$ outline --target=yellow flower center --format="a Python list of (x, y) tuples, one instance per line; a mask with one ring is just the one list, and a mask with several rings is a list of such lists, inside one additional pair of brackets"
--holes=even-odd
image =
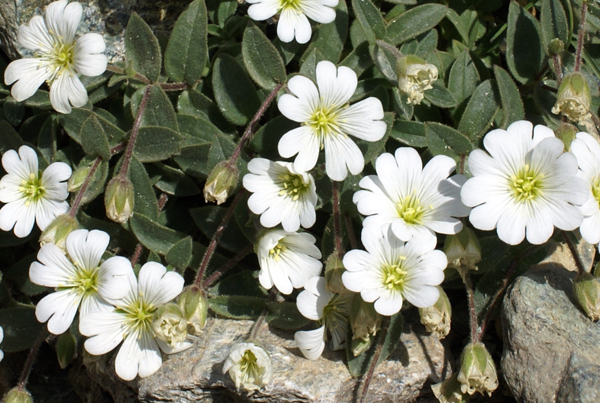
[(398, 202), (396, 206), (397, 212), (400, 218), (401, 218), (408, 224), (414, 224), (418, 225), (422, 224), (422, 219), (425, 213), (425, 208), (421, 204), (418, 198), (414, 195), (410, 195), (405, 197)]
[(72, 71), (73, 69), (75, 48), (74, 44), (64, 44), (59, 40), (54, 46), (52, 53), (50, 57), (52, 64), (52, 69), (58, 74), (67, 71)]
[(46, 192), (41, 179), (41, 172), (37, 174), (31, 173), (28, 179), (22, 181), (18, 189), (26, 200), (24, 205), (28, 206), (32, 202), (36, 202), (43, 198)]
[[(99, 268), (97, 267), (90, 269), (78, 268), (75, 279), (73, 281), (74, 287), (77, 288), (80, 294), (84, 295), (96, 293), (98, 290), (98, 274)], [(75, 266), (78, 266), (77, 262)]]
[(597, 176), (592, 183), (592, 193), (594, 197), (598, 203), (598, 204), (600, 208), (600, 176)]
[(305, 124), (311, 127), (317, 134), (320, 140), (321, 146), (323, 146), (323, 138), (328, 135), (337, 134), (341, 134), (339, 127), (339, 108), (319, 106), (313, 113), (309, 120)]
[(541, 195), (543, 188), (543, 175), (534, 171), (527, 163), (517, 174), (510, 177), (509, 186), (513, 191), (515, 199), (520, 202), (526, 202), (534, 199)]
[(287, 250), (287, 247), (281, 241), (279, 242), (278, 242), (276, 246), (269, 250), (269, 258), (276, 259), (274, 260), (278, 262), (280, 259), (280, 255)]
[(400, 257), (401, 262), (391, 265), (387, 265), (383, 267), (383, 283), (384, 287), (388, 289), (402, 292), (404, 287), (405, 282), (408, 271), (404, 267), (404, 263), (402, 262), (406, 259), (405, 255)]
[(122, 307), (117, 308), (126, 314), (126, 319), (127, 326), (131, 329), (135, 329), (141, 332), (149, 332), (151, 328), (153, 315), (157, 307), (155, 307), (151, 304), (147, 303), (140, 294), (132, 304)]
[(298, 200), (303, 195), (310, 190), (310, 182), (304, 182), (302, 175), (296, 174), (281, 174), (278, 179), (278, 185), (281, 189), (278, 196), (285, 196), (289, 197), (294, 201)]
[(239, 368), (242, 374), (242, 383), (248, 383), (249, 380), (255, 384), (261, 383), (261, 381), (264, 371), (264, 369), (259, 366), (255, 354), (249, 349), (247, 349), (242, 357), (239, 362)]
[(300, 7), (301, 1), (303, 0), (280, 0), (280, 2), (279, 11), (284, 10), (291, 9), (299, 13), (303, 12), (302, 11)]

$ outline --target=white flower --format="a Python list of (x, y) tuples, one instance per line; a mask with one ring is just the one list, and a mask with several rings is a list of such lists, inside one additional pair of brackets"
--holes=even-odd
[(266, 385), (271, 381), (272, 375), (272, 367), (271, 360), (268, 354), (265, 350), (253, 343), (238, 343), (233, 346), (228, 356), (223, 364), (222, 373), (224, 374), (228, 372), (238, 389), (242, 385), (245, 389), (252, 390), (256, 390)]
[[(0, 343), (2, 343), (4, 336), (4, 332), (2, 327), (0, 325)], [(2, 350), (0, 350), (0, 361), (2, 361), (4, 354)]]
[(274, 285), (282, 293), (288, 295), (296, 288), (302, 288), (311, 277), (317, 276), (321, 273), (322, 265), (320, 259), (322, 254), (315, 245), (316, 239), (308, 233), (290, 233), (280, 230), (273, 230), (268, 232), (259, 239), (256, 249), (260, 267), (259, 278), (260, 283), (264, 288), (269, 289)]
[(300, 293), (297, 298), (297, 308), (302, 315), (309, 319), (320, 322), (322, 326), (316, 329), (308, 331), (299, 331), (295, 333), (295, 341), (305, 357), (311, 360), (315, 360), (321, 356), (328, 333), (331, 337), (331, 347), (333, 351), (345, 348), (350, 299), (354, 295), (350, 293), (342, 294), (335, 294), (327, 290), (325, 277), (312, 277), (305, 285), (305, 290)]
[(79, 74), (92, 77), (103, 73), (107, 66), (107, 57), (101, 53), (106, 49), (102, 36), (96, 33), (85, 34), (75, 41), (75, 34), (82, 15), (82, 6), (76, 2), (68, 4), (66, 0), (52, 2), (46, 9), (45, 19), (40, 16), (34, 16), (27, 25), (20, 25), (16, 39), (21, 46), (35, 52), (34, 58), (25, 58), (11, 62), (5, 71), (4, 78), (7, 85), (14, 83), (10, 94), (18, 101), (22, 101), (32, 96), (46, 80), (50, 87), (50, 100), (54, 109), (62, 113), (71, 113), (71, 105), (78, 107), (85, 105), (88, 99), (86, 89), (78, 78)]
[(407, 103), (416, 105), (420, 104), (424, 96), (425, 91), (433, 88), (432, 83), (438, 79), (438, 71), (436, 66), (425, 62), (423, 59), (413, 55), (409, 55), (398, 60), (398, 79), (399, 89), (408, 95)]
[(571, 152), (576, 156), (579, 167), (577, 177), (581, 178), (587, 185), (588, 189), (588, 197), (581, 207), (584, 218), (580, 228), (581, 236), (588, 242), (592, 244), (598, 244), (600, 241), (600, 144), (590, 134), (583, 132), (576, 134), (576, 138), (571, 145)]
[(114, 307), (105, 299), (114, 298), (119, 298), (125, 295), (127, 288), (124, 281), (131, 270), (131, 263), (125, 257), (112, 257), (100, 264), (101, 258), (107, 247), (110, 239), (107, 233), (97, 230), (77, 230), (70, 233), (66, 241), (67, 256), (57, 245), (48, 243), (42, 246), (37, 256), (39, 262), (33, 262), (30, 267), (29, 275), (32, 282), (43, 286), (57, 288), (57, 291), (46, 296), (36, 305), (36, 316), (41, 323), (48, 321), (48, 330), (54, 334), (61, 334), (69, 328), (80, 304), (80, 317), (95, 312), (110, 311)]
[(0, 211), (0, 229), (7, 231), (14, 229), (15, 236), (22, 238), (28, 236), (32, 230), (35, 221), (42, 231), (59, 215), (66, 213), (69, 207), (65, 200), (68, 196), (67, 183), (72, 171), (67, 164), (60, 162), (51, 163), (42, 173), (38, 169), (38, 159), (34, 150), (27, 146), (20, 146), (18, 155), (15, 150), (8, 150), (2, 157), (2, 165), (7, 174), (0, 181), (0, 201), (7, 204)]
[(336, 14), (333, 8), (337, 6), (339, 0), (247, 0), (247, 3), (254, 4), (248, 8), (248, 15), (254, 20), (259, 21), (263, 21), (268, 19), (279, 13), (280, 15), (277, 27), (277, 34), (280, 40), (286, 43), (290, 42), (295, 38), (298, 43), (303, 44), (309, 41), (312, 33), (312, 29), (307, 17), (319, 23), (330, 23), (335, 20)]
[(462, 223), (456, 217), (466, 217), (470, 210), (460, 201), (460, 189), (466, 179), (463, 175), (448, 176), (456, 167), (454, 160), (446, 156), (440, 155), (433, 157), (423, 169), (420, 155), (412, 148), (398, 148), (394, 155), (385, 153), (378, 157), (375, 164), (377, 175), (370, 175), (362, 179), (359, 184), (364, 189), (355, 193), (353, 200), (361, 214), (369, 216), (363, 222), (364, 226), (376, 225), (384, 230), (389, 226), (400, 240), (407, 241), (414, 236), (427, 236), (435, 238), (435, 233), (456, 234), (462, 229)]
[(348, 136), (350, 135), (372, 142), (380, 140), (386, 132), (386, 123), (381, 120), (384, 116), (382, 104), (377, 98), (371, 97), (350, 106), (347, 104), (357, 88), (357, 76), (351, 69), (343, 66), (336, 69), (335, 65), (327, 60), (317, 63), (316, 72), (317, 86), (308, 78), (297, 74), (288, 81), (288, 88), (291, 93), (282, 95), (278, 102), (279, 111), (290, 120), (302, 123), (301, 127), (291, 130), (280, 139), (278, 149), (281, 156), (287, 158), (297, 155), (294, 164), (296, 171), (309, 171), (316, 165), (320, 150), (324, 147), (327, 176), (336, 181), (341, 181), (345, 179), (349, 170), (354, 176), (362, 172), (364, 165), (364, 158), (359, 148)]
[(349, 290), (360, 293), (365, 302), (374, 302), (374, 308), (379, 314), (389, 316), (393, 315), (400, 311), (404, 298), (419, 309), (431, 306), (436, 302), (439, 296), (439, 292), (435, 286), (440, 285), (444, 278), (444, 270), (447, 264), (447, 259), (443, 251), (435, 250), (436, 239), (430, 236), (420, 237), (414, 237), (405, 243), (396, 237), (391, 229), (383, 231), (377, 226), (364, 227), (362, 234), (362, 241), (367, 251), (359, 250), (352, 250), (344, 255), (343, 262), (347, 270), (342, 276), (343, 283)]
[(470, 154), (468, 162), (470, 171), (474, 175), (462, 186), (461, 197), (464, 204), (473, 208), (469, 217), (472, 224), (477, 228), (483, 230), (492, 230), (497, 227), (498, 237), (504, 242), (511, 245), (519, 244), (526, 237), (531, 244), (544, 244), (552, 235), (554, 227), (568, 231), (576, 229), (582, 222), (583, 216), (579, 206), (588, 199), (589, 191), (586, 184), (577, 177), (577, 160), (571, 152), (563, 152), (563, 142), (555, 137), (553, 131), (547, 127), (539, 125), (535, 127), (529, 121), (519, 121), (512, 124), (505, 130), (499, 129), (489, 132), (483, 140), (487, 153), (482, 150), (475, 150)]
[(137, 376), (146, 377), (155, 373), (162, 366), (161, 350), (168, 354), (175, 353), (191, 347), (191, 343), (183, 342), (175, 347), (170, 346), (162, 340), (156, 338), (152, 328), (153, 315), (159, 306), (171, 301), (182, 291), (184, 280), (177, 272), (167, 272), (164, 266), (155, 262), (148, 262), (141, 267), (139, 274), (139, 282), (135, 277), (132, 272), (125, 282), (127, 287), (127, 294), (122, 298), (110, 301), (116, 306), (116, 310), (110, 312), (94, 313), (81, 317), (79, 330), (81, 334), (90, 337), (85, 343), (86, 350), (92, 355), (102, 355), (112, 350), (124, 341), (116, 357), (115, 368), (117, 375), (124, 380), (132, 380)]
[(317, 201), (316, 189), (313, 177), (308, 172), (296, 170), (291, 162), (274, 162), (261, 158), (253, 158), (247, 166), (250, 173), (245, 175), (243, 179), (243, 186), (249, 191), (255, 193), (248, 198), (248, 206), (253, 213), (260, 215), (260, 222), (264, 227), (271, 228), (281, 223), (285, 231), (292, 232), (297, 231), (299, 227), (310, 228), (315, 223), (316, 217), (315, 208)]

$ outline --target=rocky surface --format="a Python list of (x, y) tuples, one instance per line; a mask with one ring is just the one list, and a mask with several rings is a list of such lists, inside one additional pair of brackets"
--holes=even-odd
[[(107, 44), (106, 54), (109, 58), (109, 62), (113, 63), (123, 59), (124, 44), (123, 35), (131, 13), (135, 11), (149, 24), (156, 33), (169, 32), (178, 17), (192, 0), (79, 0), (83, 7), (83, 16), (79, 28), (79, 33), (96, 32), (102, 34)], [(16, 40), (17, 32), (19, 25), (28, 23), (32, 16), (38, 14), (42, 15), (45, 7), (52, 0), (1, 0), (0, 5), (0, 46), (10, 58), (15, 59), (23, 55), (28, 55), (29, 51), (19, 46)]]
[(502, 319), (504, 331), (504, 350), (502, 360), (502, 369), (505, 378), (514, 396), (521, 402), (598, 402), (600, 391), (600, 369), (597, 364), (600, 356), (600, 323), (593, 323), (575, 304), (572, 288), (572, 282), (576, 274), (558, 263), (544, 263), (531, 269), (515, 281), (504, 299)]
[[(256, 337), (271, 356), (273, 364), (273, 378), (271, 384), (260, 390), (252, 392), (237, 390), (228, 375), (222, 375), (222, 364), (233, 344), (245, 340), (252, 326), (253, 321), (237, 321), (217, 319), (210, 319), (205, 332), (190, 350), (167, 357), (160, 370), (153, 376), (124, 384), (116, 378), (113, 371), (114, 359), (107, 363), (97, 362), (88, 368), (89, 376), (105, 390), (111, 394), (116, 402), (134, 402), (138, 397), (141, 402), (213, 402), (217, 403), (236, 402), (320, 402), (352, 402), (359, 387), (357, 380), (351, 377), (342, 359), (344, 353), (325, 351), (325, 355), (316, 361), (306, 360), (295, 345), (293, 333), (274, 330), (264, 326)], [(444, 346), (436, 337), (425, 333), (420, 324), (415, 324), (413, 329), (406, 323), (402, 343), (385, 362), (378, 366), (373, 377), (366, 402), (412, 402), (417, 399), (425, 384), (438, 382), (450, 374), (452, 360)]]

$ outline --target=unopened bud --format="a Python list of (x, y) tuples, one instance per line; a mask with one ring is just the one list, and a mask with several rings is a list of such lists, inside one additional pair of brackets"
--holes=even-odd
[(590, 106), (591, 98), (589, 86), (586, 78), (579, 72), (575, 72), (565, 75), (558, 90), (557, 101), (552, 109), (552, 113), (557, 114), (561, 113), (572, 121), (582, 123), (587, 119), (590, 114)]
[(187, 333), (194, 335), (199, 335), (206, 323), (208, 308), (208, 300), (205, 292), (198, 287), (192, 285), (183, 290), (183, 291), (178, 298), (177, 302), (183, 313), (184, 317), (187, 321)]
[(213, 168), (208, 177), (203, 191), (204, 197), (206, 202), (215, 202), (218, 204), (224, 203), (238, 184), (239, 172), (236, 166), (228, 161), (222, 161)]
[(82, 163), (72, 174), (68, 181), (68, 192), (75, 192), (80, 189), (89, 174), (91, 170), (91, 165), (85, 164)]
[(376, 312), (372, 303), (367, 303), (358, 294), (353, 297), (350, 312), (350, 322), (353, 336), (352, 345), (352, 349), (354, 356), (357, 356), (370, 347), (372, 339), (380, 328), (381, 320), (381, 316)]
[(580, 306), (587, 315), (590, 318), (594, 321), (600, 320), (600, 281), (590, 273), (585, 272), (578, 275), (574, 281), (573, 286), (576, 299)]
[(570, 150), (571, 144), (576, 137), (576, 134), (580, 131), (576, 127), (569, 123), (563, 122), (555, 131), (555, 136), (563, 142), (565, 150), (568, 151)]
[(424, 91), (433, 88), (432, 83), (438, 79), (438, 70), (436, 66), (428, 63), (422, 58), (412, 55), (400, 57), (397, 62), (397, 71), (399, 90), (408, 95), (408, 99), (407, 103), (416, 105), (421, 103), (424, 96)]
[(26, 389), (17, 386), (10, 390), (3, 398), (2, 403), (33, 403), (32, 397)]
[(496, 370), (494, 362), (491, 356), (483, 343), (472, 343), (466, 346), (462, 353), (460, 370), (457, 376), (457, 380), (461, 383), (461, 389), (462, 393), (467, 393), (471, 395), (477, 392), (484, 394), (485, 391), (490, 397), (492, 393), (498, 386), (498, 382)]
[(339, 294), (343, 294), (349, 292), (343, 284), (342, 279), (342, 275), (346, 270), (343, 264), (343, 262), (338, 253), (334, 252), (328, 258), (326, 262), (325, 269), (325, 274), (326, 286), (329, 291)]
[(440, 340), (444, 338), (449, 334), (451, 326), (451, 320), (452, 310), (450, 302), (444, 290), (439, 286), (437, 285), (440, 295), (437, 302), (433, 306), (426, 308), (420, 308), (419, 310), (421, 323), (424, 325), (427, 331), (435, 333)]
[(559, 55), (564, 51), (565, 45), (563, 41), (557, 38), (553, 38), (550, 42), (548, 46), (548, 51), (551, 57), (552, 56)]
[(453, 374), (452, 376), (440, 383), (432, 385), (431, 386), (433, 393), (440, 403), (463, 403), (467, 401), (467, 396), (461, 390), (461, 383), (457, 379), (457, 374)]
[(159, 307), (154, 313), (152, 324), (152, 328), (156, 336), (161, 340), (174, 347), (184, 341), (187, 336), (187, 322), (180, 307), (174, 303), (169, 303)]
[(463, 276), (468, 270), (478, 270), (476, 264), (481, 261), (481, 248), (478, 240), (474, 232), (470, 228), (464, 227), (457, 235), (448, 235), (445, 242), (444, 251), (448, 260), (448, 267), (454, 268)]
[(45, 228), (40, 237), (39, 241), (42, 246), (47, 243), (53, 243), (63, 250), (65, 250), (66, 239), (70, 233), (79, 228), (79, 224), (76, 219), (68, 214), (64, 214), (57, 217)]
[(105, 205), (107, 217), (113, 221), (120, 223), (124, 223), (133, 215), (134, 201), (134, 187), (130, 180), (120, 175), (111, 180), (106, 187), (105, 196)]

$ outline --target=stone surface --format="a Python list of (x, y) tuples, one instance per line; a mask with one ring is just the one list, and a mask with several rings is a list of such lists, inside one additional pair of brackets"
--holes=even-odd
[(521, 402), (554, 402), (589, 401), (557, 398), (558, 394), (572, 396), (574, 392), (580, 396), (592, 396), (599, 394), (598, 367), (582, 358), (572, 359), (573, 354), (597, 361), (600, 356), (600, 323), (593, 323), (575, 304), (572, 289), (572, 282), (576, 274), (557, 263), (543, 263), (531, 269), (515, 281), (504, 299), (502, 318), (504, 333), (504, 350), (502, 360), (502, 369), (505, 378), (514, 396)]
[[(131, 13), (135, 11), (147, 22), (156, 33), (169, 32), (177, 18), (192, 0), (79, 0), (83, 7), (83, 16), (79, 28), (78, 33), (96, 32), (102, 34), (107, 44), (106, 54), (109, 58), (109, 62), (113, 63), (123, 59), (124, 46), (123, 34)], [(23, 55), (29, 55), (29, 51), (19, 46), (16, 41), (17, 31), (19, 25), (28, 23), (32, 16), (37, 14), (42, 15), (46, 5), (51, 3), (51, 0), (0, 0), (0, 46), (10, 58), (15, 59)]]
[[(557, 397), (557, 402), (582, 403), (596, 403), (600, 402), (600, 366), (594, 364), (587, 358), (581, 357), (578, 353), (574, 353), (571, 358), (558, 392)], [(598, 361), (598, 357), (589, 357), (594, 360)]]

